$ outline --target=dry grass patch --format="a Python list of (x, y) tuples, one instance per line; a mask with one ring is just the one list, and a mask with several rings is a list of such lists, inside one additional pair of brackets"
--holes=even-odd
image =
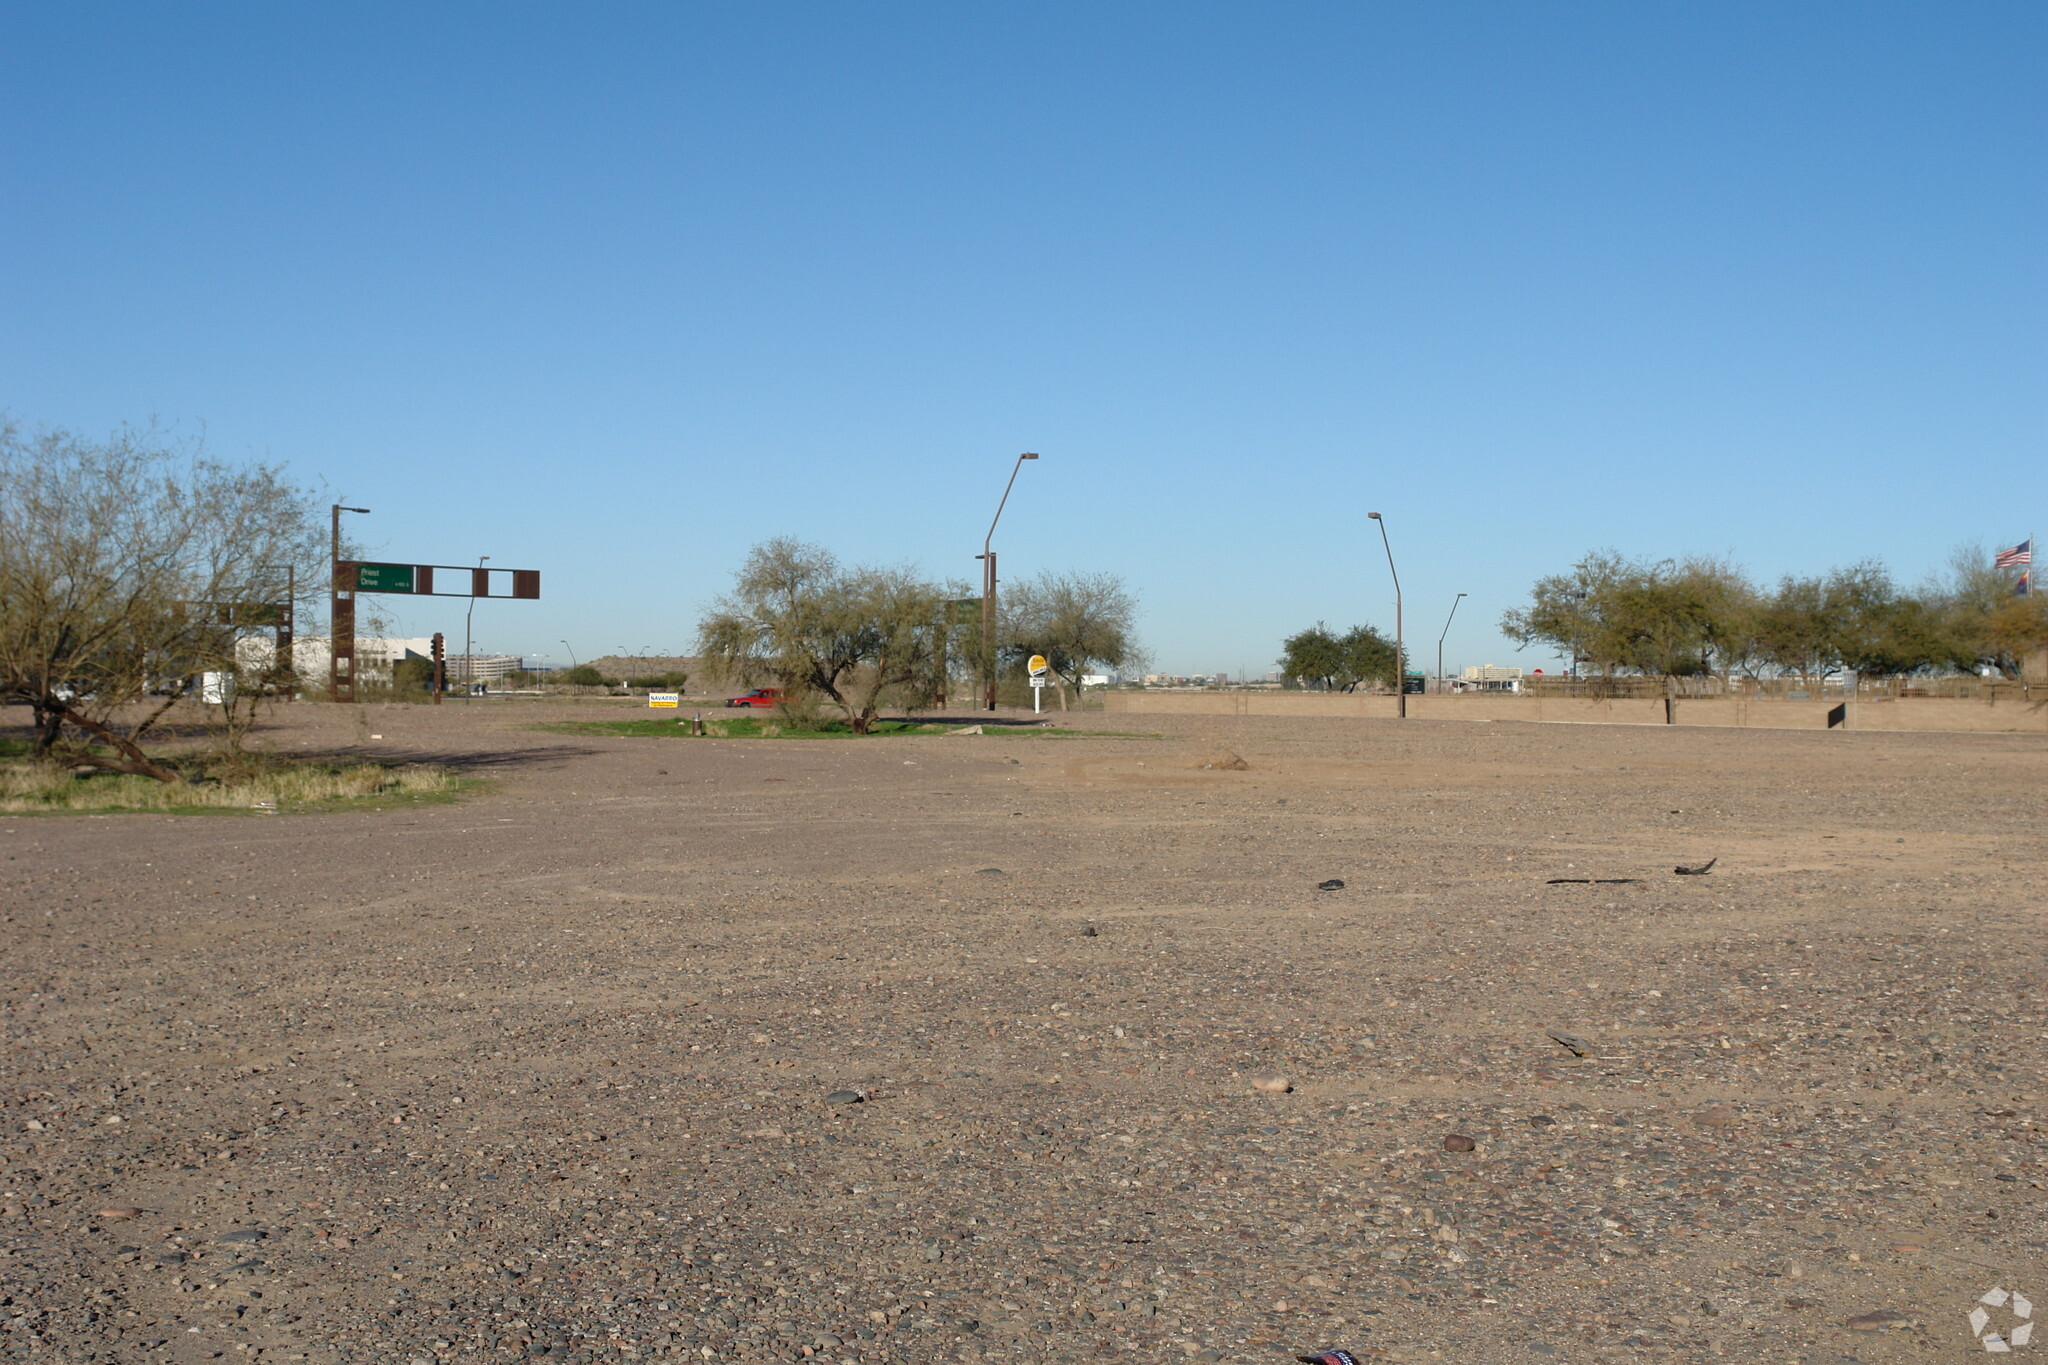
[(77, 772), (59, 765), (27, 763), (0, 767), (0, 813), (214, 812), (328, 808), (388, 799), (435, 800), (452, 798), (467, 782), (444, 768), (422, 765), (389, 768), (374, 764), (281, 766), (228, 778), (207, 778), (172, 784), (124, 774)]

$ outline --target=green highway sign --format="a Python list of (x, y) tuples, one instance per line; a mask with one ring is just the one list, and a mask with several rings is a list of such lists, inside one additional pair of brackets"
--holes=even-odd
[(413, 593), (415, 589), (415, 566), (402, 564), (360, 563), (357, 567), (357, 591), (370, 592)]

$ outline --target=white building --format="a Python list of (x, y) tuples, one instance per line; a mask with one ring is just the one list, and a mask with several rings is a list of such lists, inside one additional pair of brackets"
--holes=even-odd
[[(355, 643), (356, 671), (362, 681), (390, 681), (393, 664), (408, 658), (431, 659), (432, 638), (358, 637)], [(295, 672), (305, 685), (320, 685), (327, 679), (330, 662), (330, 646), (326, 636), (297, 637), (291, 654)], [(266, 636), (246, 636), (237, 642), (237, 665), (245, 671), (264, 671), (272, 665), (275, 642)]]
[(1500, 667), (1489, 664), (1481, 666), (1467, 666), (1453, 687), (1457, 691), (1492, 691), (1518, 693), (1523, 689), (1524, 671), (1519, 668)]

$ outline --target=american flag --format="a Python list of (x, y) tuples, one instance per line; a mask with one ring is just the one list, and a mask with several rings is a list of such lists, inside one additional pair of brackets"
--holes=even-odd
[(1994, 559), (1994, 567), (2003, 568), (2030, 565), (2032, 561), (2032, 537), (2010, 548), (1999, 550)]

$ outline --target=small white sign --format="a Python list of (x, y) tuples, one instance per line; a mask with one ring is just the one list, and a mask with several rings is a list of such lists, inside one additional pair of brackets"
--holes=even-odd
[(1041, 674), (1035, 675), (1031, 678), (1031, 686), (1035, 689), (1043, 689), (1046, 685), (1046, 678)]
[(674, 709), (679, 707), (681, 694), (673, 692), (650, 692), (648, 704), (650, 708), (661, 708)]

